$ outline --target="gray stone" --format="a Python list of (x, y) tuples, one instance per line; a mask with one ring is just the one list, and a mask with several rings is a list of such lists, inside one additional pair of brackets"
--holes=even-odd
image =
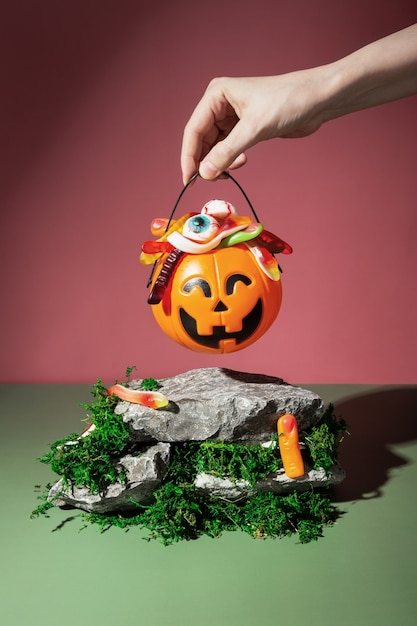
[[(141, 503), (150, 503), (154, 491), (159, 487), (169, 465), (171, 444), (192, 441), (224, 441), (229, 443), (271, 445), (278, 418), (288, 412), (296, 417), (299, 430), (305, 430), (317, 423), (324, 414), (325, 408), (322, 399), (311, 391), (285, 383), (282, 379), (264, 375), (244, 373), (222, 368), (207, 368), (189, 371), (162, 381), (160, 391), (170, 402), (167, 408), (157, 410), (124, 401), (118, 403), (115, 410), (129, 427), (131, 443), (140, 443), (151, 446), (140, 454), (126, 456), (115, 462), (127, 469), (127, 484), (120, 481), (108, 486), (104, 494), (95, 495), (83, 486), (65, 487), (61, 479), (50, 489), (49, 500), (57, 506), (67, 505), (96, 513), (115, 513), (136, 509), (131, 500)], [(286, 493), (295, 490), (300, 491), (336, 484), (342, 481), (345, 475), (343, 469), (336, 464), (327, 475), (323, 469), (317, 470), (307, 467), (305, 476), (290, 480), (282, 469), (252, 486), (244, 480), (235, 481), (226, 476), (218, 477), (202, 472), (196, 476), (194, 484), (197, 491), (208, 496), (234, 501), (243, 500), (258, 492)], [(141, 381), (131, 381), (131, 388), (140, 388)], [(300, 442), (301, 450), (306, 445)]]
[[(323, 400), (316, 394), (311, 391), (285, 383), (282, 379), (267, 375), (243, 373), (223, 368), (214, 367), (191, 370), (163, 381), (159, 391), (169, 399), (170, 405), (165, 409), (154, 409), (121, 401), (116, 408), (116, 413), (122, 415), (124, 421), (130, 428), (133, 441), (157, 441), (174, 442), (210, 440), (241, 443), (256, 443), (270, 440), (272, 434), (276, 432), (277, 419), (284, 414), (289, 413), (295, 416), (300, 430), (306, 429), (319, 421), (324, 412)], [(141, 381), (133, 381), (130, 385), (134, 388), (139, 387)]]
[(218, 477), (201, 471), (195, 478), (194, 484), (198, 492), (206, 496), (215, 497), (231, 501), (235, 501), (243, 499), (247, 499), (247, 497), (255, 492), (247, 481), (243, 480), (234, 480), (223, 477)]
[(126, 484), (118, 480), (112, 484), (101, 494), (93, 494), (88, 488), (81, 486), (74, 486), (66, 487), (61, 479), (50, 490), (48, 500), (57, 506), (70, 506), (90, 512), (101, 513), (110, 513), (135, 510), (136, 506), (131, 500), (141, 503), (148, 503), (152, 498), (152, 494), (160, 485), (169, 463), (170, 457), (170, 443), (159, 443), (136, 455), (126, 455), (120, 459), (119, 464), (126, 469)]
[(345, 477), (345, 471), (336, 462), (327, 473), (323, 468), (315, 469), (309, 468), (305, 465), (305, 472), (304, 476), (298, 478), (292, 479), (288, 477), (282, 468), (277, 472), (258, 482), (255, 487), (256, 491), (261, 492), (288, 493), (295, 490), (300, 492), (315, 488), (325, 487), (332, 485), (339, 484)]
[(340, 483), (345, 477), (345, 471), (336, 463), (327, 474), (323, 468), (318, 469), (306, 468), (306, 473), (302, 477), (294, 479), (289, 478), (282, 469), (262, 480), (257, 482), (252, 488), (247, 481), (241, 480), (233, 480), (226, 477), (219, 477), (202, 472), (197, 475), (195, 479), (194, 484), (198, 492), (207, 496), (216, 497), (231, 501), (244, 500), (258, 492), (272, 492), (278, 494), (290, 493), (294, 490), (300, 492), (315, 488), (325, 487)]

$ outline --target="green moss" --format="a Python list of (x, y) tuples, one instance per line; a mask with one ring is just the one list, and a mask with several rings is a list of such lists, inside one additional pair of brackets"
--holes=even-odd
[[(102, 532), (113, 526), (128, 530), (134, 527), (147, 530), (146, 540), (156, 539), (167, 545), (183, 540), (195, 539), (203, 535), (218, 537), (222, 532), (239, 530), (259, 538), (276, 538), (296, 534), (302, 544), (322, 537), (324, 528), (334, 523), (340, 513), (331, 503), (326, 490), (280, 495), (269, 493), (260, 493), (248, 499), (234, 502), (202, 495), (193, 487), (197, 473), (204, 472), (234, 481), (245, 480), (252, 486), (258, 481), (282, 468), (276, 437), (269, 449), (258, 445), (244, 445), (209, 441), (172, 444), (172, 459), (161, 486), (154, 492), (154, 501), (146, 507), (138, 503), (134, 514), (123, 515), (81, 514), (86, 524), (96, 524)], [(85, 405), (89, 421), (95, 424), (95, 430), (83, 439), (73, 434), (52, 444), (50, 452), (42, 457), (39, 461), (49, 464), (54, 472), (63, 477), (65, 483), (86, 486), (94, 493), (99, 493), (117, 479), (124, 480), (124, 475), (118, 468), (117, 461), (129, 447), (129, 433), (121, 418), (113, 412), (118, 399), (108, 395), (99, 379), (92, 391), (94, 402)], [(337, 458), (338, 448), (346, 431), (345, 421), (335, 418), (331, 404), (319, 424), (300, 434), (307, 447), (304, 453), (315, 467), (323, 467), (328, 472)], [(33, 517), (48, 513), (54, 503), (46, 502), (49, 485), (41, 498), (42, 502), (32, 514)], [(144, 379), (141, 387), (149, 390), (160, 388), (156, 379)], [(128, 368), (125, 373), (128, 380), (133, 368)], [(77, 441), (76, 445), (68, 445), (68, 441)]]
[(124, 474), (116, 468), (114, 461), (116, 457), (122, 454), (129, 441), (129, 433), (122, 420), (114, 411), (118, 399), (109, 395), (99, 379), (92, 389), (94, 400), (91, 404), (82, 405), (88, 412), (88, 421), (95, 425), (95, 429), (88, 436), (80, 437), (74, 433), (52, 444), (50, 452), (46, 454), (39, 459), (42, 463), (49, 464), (52, 470), (64, 479), (64, 483), (78, 486), (86, 486), (94, 493), (100, 493), (111, 483), (119, 479), (124, 480)]
[(278, 496), (271, 493), (261, 493), (249, 501), (245, 507), (245, 523), (241, 529), (256, 536), (275, 538), (298, 533), (300, 543), (307, 543), (322, 536), (324, 527), (332, 524), (337, 518), (339, 514), (326, 495), (319, 492), (307, 491), (302, 493), (294, 492), (284, 496)]
[(347, 424), (343, 419), (337, 418), (334, 414), (334, 407), (330, 404), (319, 423), (303, 434), (314, 469), (323, 468), (328, 473), (337, 459), (339, 447), (347, 431)]
[(223, 532), (240, 530), (256, 538), (270, 538), (275, 539), (296, 534), (301, 543), (307, 543), (322, 537), (324, 528), (334, 523), (341, 513), (331, 503), (329, 497), (325, 494), (311, 491), (278, 496), (271, 493), (260, 493), (244, 502), (235, 502), (199, 495), (191, 485), (177, 485), (169, 481), (156, 491), (154, 503), (147, 507), (138, 507), (141, 512), (136, 515), (126, 516), (110, 516), (95, 514), (82, 514), (87, 523), (97, 524), (102, 533), (114, 526), (128, 530), (135, 526), (148, 531), (144, 539), (148, 541), (156, 539), (166, 546), (184, 540), (193, 540), (205, 535), (214, 538), (219, 537)]
[(141, 381), (141, 387), (146, 391), (154, 391), (158, 390), (161, 386), (154, 378), (148, 378)]
[(137, 370), (137, 367), (135, 366), (128, 366), (126, 369), (125, 374), (127, 383), (128, 382), (130, 382), (130, 378), (133, 371)]
[[(49, 517), (48, 511), (54, 507), (53, 503), (47, 500), (48, 494), (52, 486), (50, 483), (45, 486), (43, 492), (36, 498), (42, 502), (32, 512), (30, 517), (33, 519), (42, 515), (42, 516)], [(41, 487), (38, 484), (35, 489), (39, 492)]]
[[(145, 391), (154, 391), (158, 390), (161, 386), (157, 380), (153, 378), (147, 378), (142, 380), (141, 379), (140, 387)], [(130, 382), (130, 378), (133, 371), (138, 369), (136, 366), (131, 366), (126, 368), (126, 382)]]
[(275, 472), (282, 467), (282, 463), (276, 449), (277, 435), (270, 448), (265, 448), (260, 445), (250, 446), (235, 444), (230, 444), (208, 441), (201, 443), (196, 458), (196, 464), (199, 472), (205, 472), (220, 477), (226, 476), (232, 480), (245, 480), (252, 486), (258, 481), (264, 478), (272, 472)]

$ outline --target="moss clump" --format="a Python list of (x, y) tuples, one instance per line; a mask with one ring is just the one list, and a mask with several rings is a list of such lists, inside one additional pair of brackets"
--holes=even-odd
[(258, 481), (264, 478), (269, 474), (278, 470), (282, 467), (282, 461), (276, 450), (278, 437), (276, 435), (271, 446), (266, 448), (259, 445), (253, 446), (248, 446), (236, 444), (230, 444), (207, 441), (200, 444), (198, 452), (196, 456), (196, 464), (199, 472), (205, 472), (212, 475), (220, 477), (226, 476), (232, 480), (245, 480), (252, 486)]
[[(145, 540), (158, 539), (165, 545), (202, 536), (218, 537), (223, 531), (240, 530), (255, 537), (274, 538), (297, 534), (302, 544), (322, 537), (324, 527), (333, 524), (340, 514), (331, 503), (326, 490), (278, 495), (271, 493), (259, 493), (241, 501), (231, 501), (202, 495), (195, 490), (194, 481), (197, 474), (203, 472), (235, 481), (244, 479), (251, 486), (282, 467), (276, 436), (269, 449), (258, 445), (246, 445), (209, 441), (172, 444), (172, 460), (161, 485), (154, 493), (154, 501), (147, 506), (137, 503), (137, 513), (108, 515), (92, 513), (81, 514), (86, 523), (97, 524), (102, 532), (113, 526), (128, 530), (134, 526), (148, 530)], [(129, 433), (121, 418), (113, 412), (118, 398), (108, 396), (100, 380), (93, 387), (94, 402), (85, 406), (90, 420), (97, 428), (86, 437), (81, 439), (73, 434), (54, 443), (49, 453), (41, 457), (40, 461), (47, 464), (69, 484), (86, 486), (94, 493), (103, 492), (110, 483), (125, 478), (116, 462), (129, 449)], [(305, 455), (315, 468), (322, 467), (328, 472), (337, 458), (338, 448), (346, 431), (346, 423), (334, 416), (331, 405), (319, 423), (300, 435), (306, 446)], [(47, 501), (47, 493), (38, 498), (43, 501), (31, 516), (46, 514), (54, 504)], [(144, 379), (142, 388), (152, 390), (159, 388), (159, 383), (154, 379)], [(126, 374), (128, 379), (133, 368), (128, 368)]]
[(327, 473), (337, 460), (339, 447), (348, 431), (346, 422), (343, 419), (334, 417), (334, 407), (330, 404), (319, 423), (308, 431), (304, 433), (304, 438), (314, 469), (323, 468)]
[(323, 529), (336, 521), (340, 513), (331, 503), (329, 497), (322, 493), (310, 491), (277, 496), (271, 493), (259, 493), (244, 502), (235, 502), (199, 495), (192, 485), (177, 485), (169, 481), (155, 492), (155, 502), (147, 507), (137, 505), (141, 512), (136, 515), (124, 516), (109, 516), (92, 513), (82, 515), (86, 522), (97, 524), (103, 533), (114, 525), (127, 531), (134, 527), (145, 529), (150, 533), (143, 538), (148, 541), (156, 539), (166, 546), (184, 540), (193, 540), (205, 535), (215, 539), (224, 532), (240, 530), (256, 538), (270, 538), (275, 539), (297, 534), (300, 543), (308, 543), (323, 536)]
[(114, 413), (114, 408), (118, 401), (116, 397), (108, 395), (100, 379), (91, 389), (95, 400), (90, 404), (81, 405), (87, 410), (89, 421), (95, 425), (95, 429), (85, 437), (72, 434), (52, 444), (50, 452), (46, 454), (39, 459), (42, 463), (49, 464), (52, 470), (64, 479), (65, 484), (88, 487), (92, 493), (101, 493), (109, 484), (114, 482), (118, 479), (124, 480), (124, 474), (117, 469), (114, 461), (116, 457), (122, 454), (129, 441), (129, 433), (121, 418)]
[(294, 492), (284, 496), (277, 496), (271, 493), (261, 493), (247, 503), (245, 507), (245, 523), (243, 529), (259, 537), (280, 537), (298, 533), (300, 543), (306, 543), (317, 539), (323, 535), (323, 528), (333, 523), (339, 517), (339, 512), (331, 503), (328, 497), (319, 492), (306, 491), (301, 493)]
[(148, 391), (156, 391), (161, 387), (160, 383), (153, 378), (148, 378), (141, 381), (141, 386), (143, 390)]

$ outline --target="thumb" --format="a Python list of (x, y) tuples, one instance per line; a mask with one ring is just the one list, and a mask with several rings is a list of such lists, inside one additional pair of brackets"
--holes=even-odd
[(256, 141), (253, 136), (255, 134), (246, 125), (239, 121), (226, 138), (215, 145), (206, 156), (200, 164), (199, 168), (199, 172), (202, 178), (209, 180), (213, 180), (219, 176), (240, 157), (237, 166), (242, 164), (247, 160), (241, 156), (246, 149), (253, 145)]

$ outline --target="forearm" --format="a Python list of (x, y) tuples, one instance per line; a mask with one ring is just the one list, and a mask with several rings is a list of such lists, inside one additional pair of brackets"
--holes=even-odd
[(291, 138), (304, 137), (318, 130), (323, 123), (350, 113), (399, 99), (417, 93), (417, 24), (368, 45), (337, 61), (321, 66), (282, 75), (246, 78), (218, 78), (211, 82), (185, 128), (182, 151), (182, 166), (185, 183), (197, 168), (203, 177), (213, 180), (229, 167), (238, 167), (246, 161), (245, 151), (260, 141), (276, 137)]
[(412, 95), (417, 93), (417, 24), (370, 44), (341, 59), (322, 68), (327, 84), (328, 98), (322, 113), (324, 122), (352, 112), (361, 110)]

